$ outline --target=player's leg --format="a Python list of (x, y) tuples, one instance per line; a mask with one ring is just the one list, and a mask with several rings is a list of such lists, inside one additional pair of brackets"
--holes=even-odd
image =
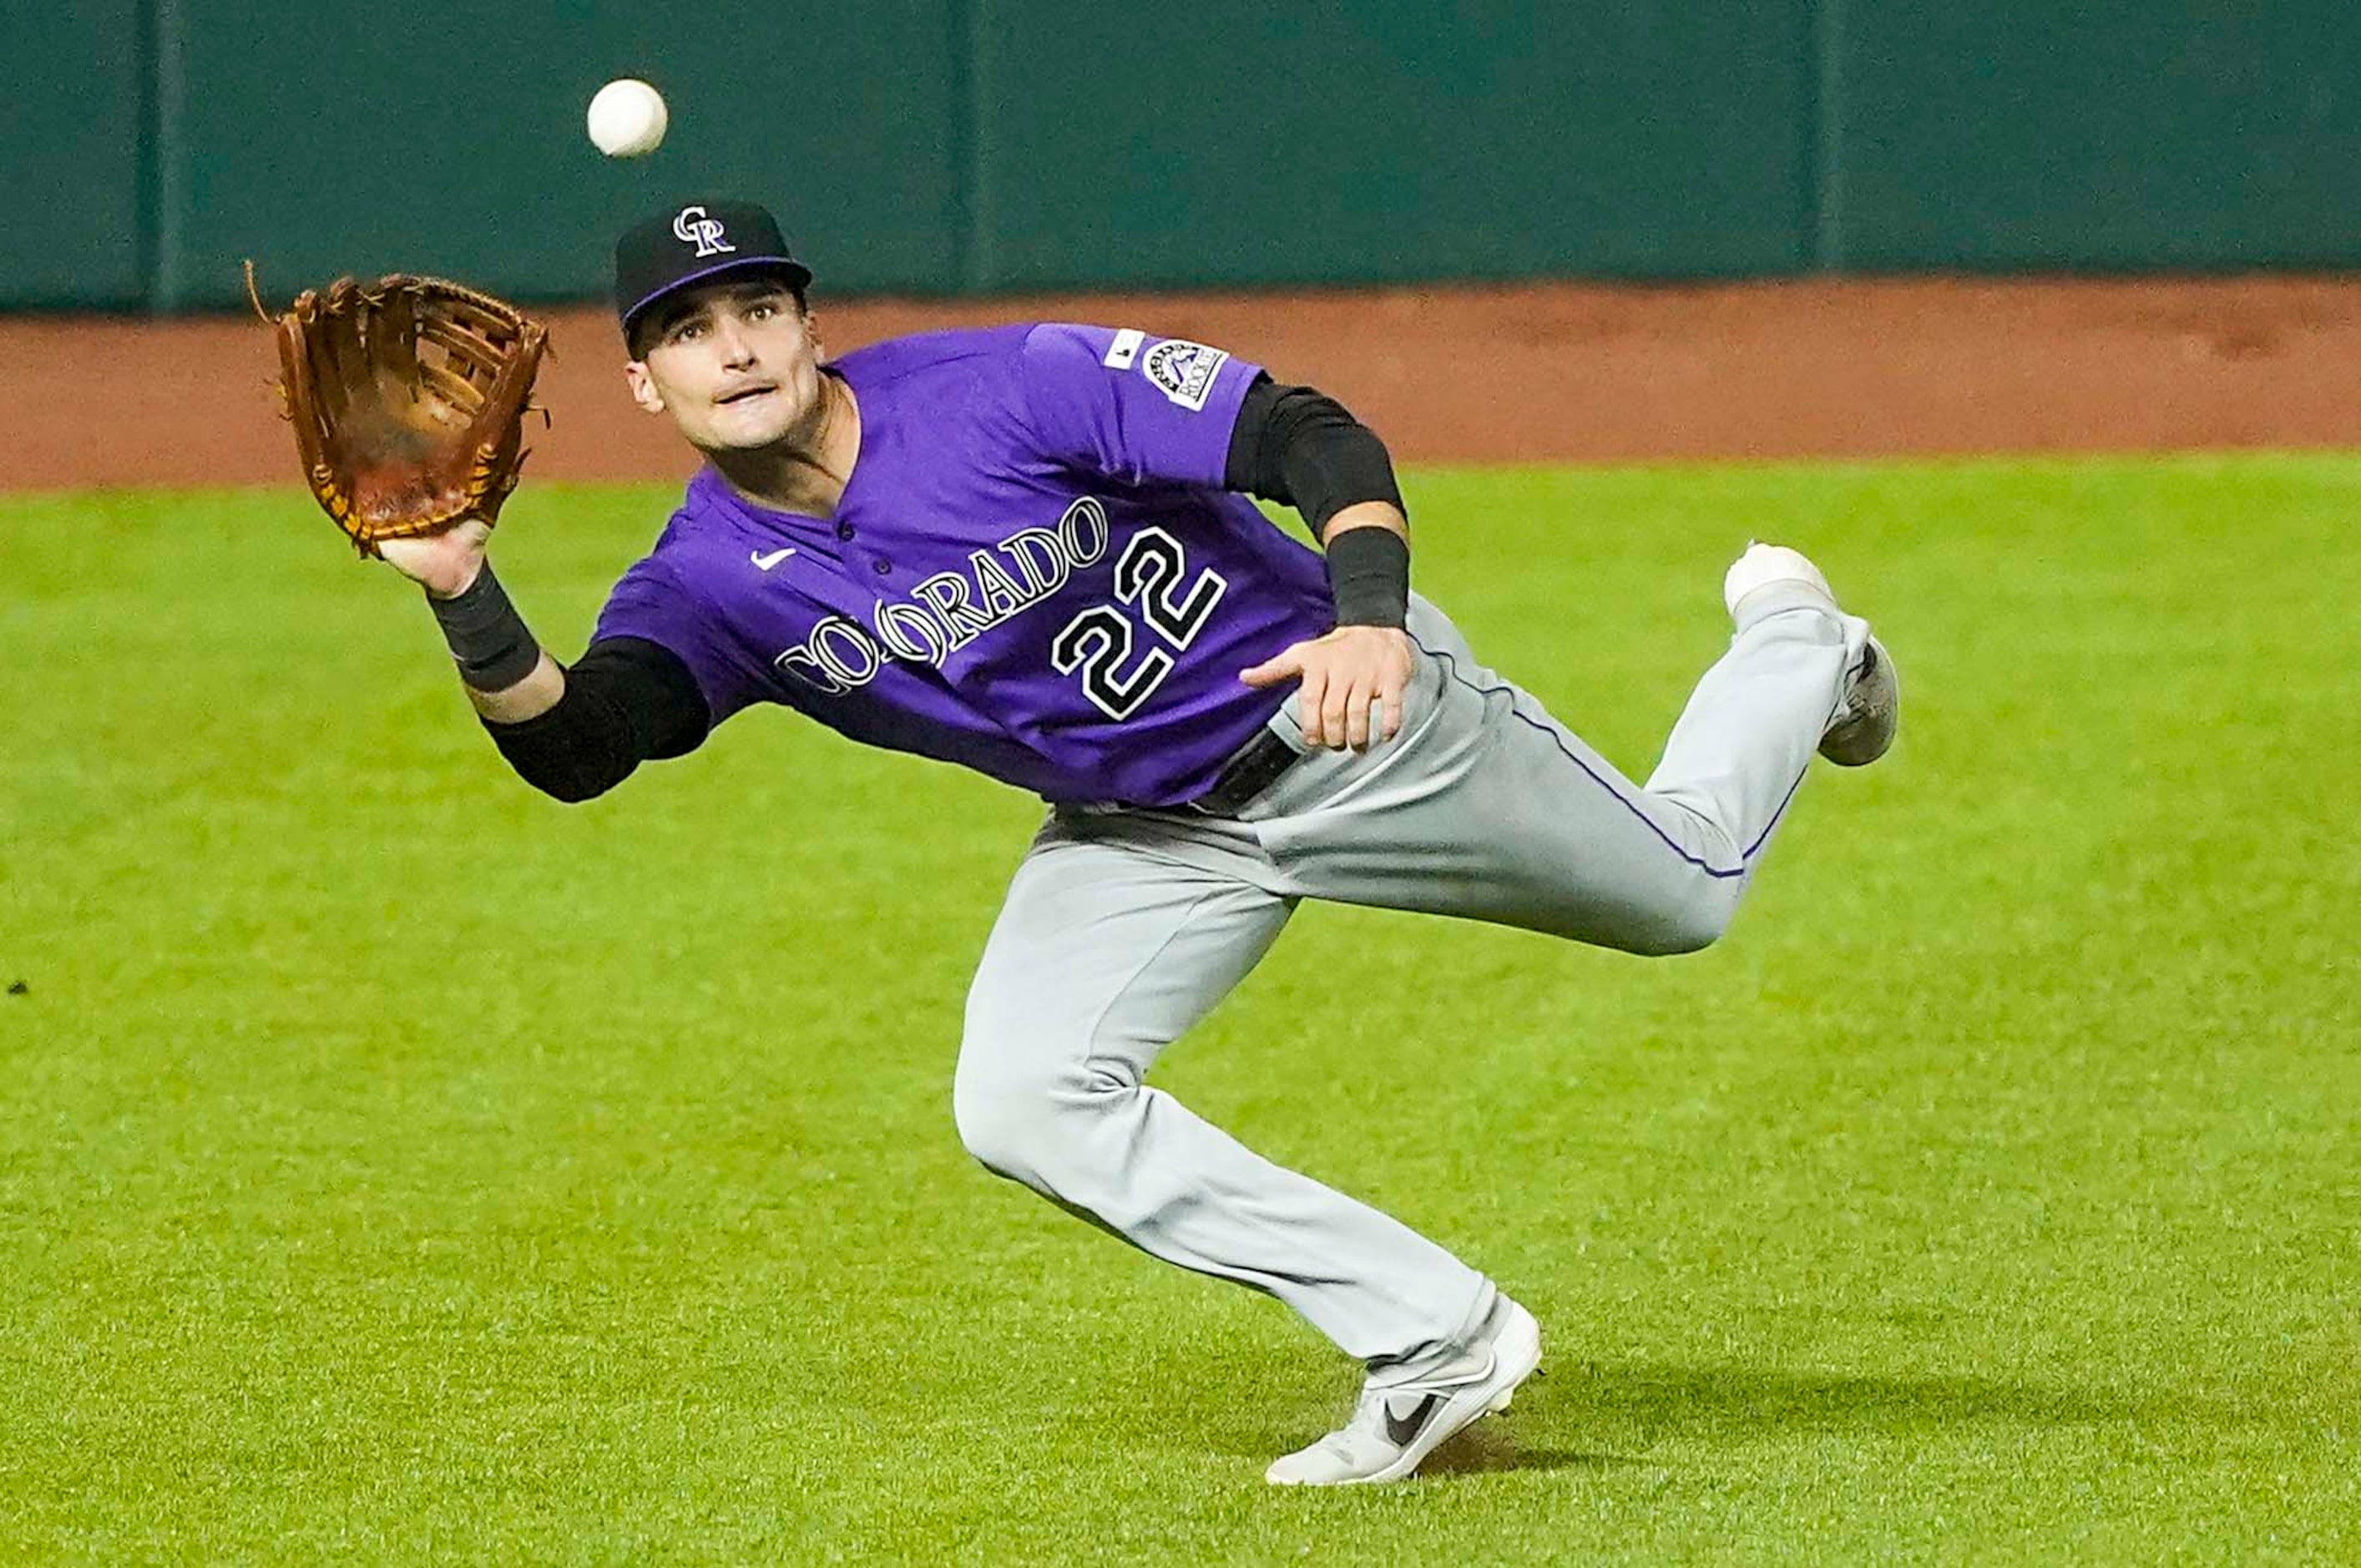
[(953, 1098), (961, 1139), (979, 1159), (1164, 1260), (1277, 1295), (1352, 1356), (1379, 1362), (1449, 1354), (1486, 1321), (1498, 1295), (1488, 1280), (1439, 1246), (1374, 1209), (1257, 1156), (1142, 1079), (1163, 1047), (1200, 1019), (1250, 970), (1282, 928), (1293, 902), (1257, 883), (1252, 838), (1228, 824), (1235, 846), (1224, 850), (1218, 828), (1108, 818), (1064, 828), (1054, 818), (1016, 874), (972, 986)]
[(1669, 737), (1662, 758), (1646, 785), (1648, 795), (1719, 826), (1745, 860), (1760, 854), (1816, 751), (1852, 765), (1873, 760), (1892, 740), (1896, 690), (1891, 665), (1860, 618), (1843, 614), (1818, 569), (1793, 549), (1758, 544), (1750, 547), (1725, 576), (1724, 599), (1735, 627), (1731, 647), (1701, 680)]
[(1769, 576), (1735, 608), (1731, 645), (1697, 685), (1647, 786), (1635, 784), (1518, 686), (1479, 663), (1451, 623), (1424, 600), (1414, 603), (1410, 628), (1424, 652), (1403, 736), (1365, 757), (1323, 756), (1302, 762), (1247, 813), (1293, 890), (1310, 895), (1498, 920), (1640, 953), (1692, 951), (1719, 937), (1832, 720), (1843, 717), (1868, 649), (1866, 624), (1839, 611), (1822, 586)]
[(954, 1092), (961, 1137), (977, 1157), (1161, 1259), (1276, 1295), (1370, 1369), (1367, 1387), (1345, 1427), (1270, 1467), (1272, 1482), (1324, 1485), (1394, 1480), (1410, 1475), (1435, 1446), (1488, 1410), (1500, 1409), (1540, 1358), (1539, 1331), (1531, 1315), (1443, 1248), (1375, 1210), (1265, 1159), (1140, 1080), (1163, 1047), (1197, 1021), (1252, 968), (1282, 927), (1293, 903), (1266, 886), (1274, 874), (1248, 828), (1130, 814), (1053, 822), (1017, 874), (974, 981)]

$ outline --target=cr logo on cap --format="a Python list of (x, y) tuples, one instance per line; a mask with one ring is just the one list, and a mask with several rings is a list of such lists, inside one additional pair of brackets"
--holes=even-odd
[(703, 204), (685, 206), (675, 218), (672, 227), (674, 235), (683, 242), (696, 245), (696, 258), (702, 258), (727, 252), (734, 253), (736, 247), (723, 240), (723, 224), (708, 217)]

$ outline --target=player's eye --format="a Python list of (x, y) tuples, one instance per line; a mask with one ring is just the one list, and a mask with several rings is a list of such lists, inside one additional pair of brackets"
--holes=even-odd
[(747, 313), (748, 319), (752, 321), (764, 321), (776, 314), (776, 306), (770, 301), (758, 301), (749, 307)]

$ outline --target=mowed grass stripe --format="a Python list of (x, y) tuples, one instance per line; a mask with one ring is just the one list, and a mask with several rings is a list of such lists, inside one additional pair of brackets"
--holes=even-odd
[[(1421, 582), (1493, 662), (1637, 775), (1725, 635), (1719, 572), (1749, 536), (1804, 545), (1903, 661), (1907, 723), (1890, 761), (1807, 784), (1728, 941), (1696, 959), (1646, 962), (1466, 925), (1315, 907), (1157, 1080), (1263, 1151), (1389, 1207), (1490, 1271), (1543, 1317), (1549, 1374), (1409, 1489), (1274, 1496), (1259, 1469), (1340, 1413), (1354, 1373), (1276, 1304), (1150, 1263), (971, 1165), (949, 1123), (963, 982), (1038, 808), (1010, 790), (760, 712), (588, 808), (558, 808), (513, 782), (458, 698), (429, 618), (291, 491), (0, 500), (0, 632), (13, 695), (1, 789), (0, 1002), (0, 1557), (551, 1561), (1275, 1562), (2331, 1558), (2356, 1554), (2360, 1085), (2352, 816), (2360, 461), (2262, 458), (1412, 474)], [(527, 486), (500, 529), (503, 576), (554, 648), (576, 651), (607, 585), (661, 523), (670, 491)]]

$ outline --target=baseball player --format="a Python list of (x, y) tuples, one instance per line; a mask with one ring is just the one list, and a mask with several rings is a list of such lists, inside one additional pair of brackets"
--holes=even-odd
[[(741, 708), (782, 704), (861, 741), (961, 763), (1043, 796), (1050, 810), (1016, 872), (972, 984), (952, 1099), (959, 1136), (983, 1165), (1086, 1215), (1155, 1257), (1276, 1295), (1368, 1370), (1364, 1391), (1341, 1428), (1268, 1466), (1272, 1483), (1329, 1485), (1407, 1477), (1439, 1442), (1509, 1398), (1542, 1354), (1536, 1320), (1481, 1273), (1387, 1215), (1259, 1157), (1143, 1080), (1159, 1055), (1252, 970), (1304, 897), (1492, 920), (1639, 954), (1693, 951), (1719, 937), (1815, 752), (1850, 765), (1875, 759), (1894, 735), (1898, 687), (1891, 660), (1803, 555), (1759, 543), (1741, 555), (1723, 584), (1735, 636), (1698, 685), (1645, 786), (1633, 784), (1476, 654), (1441, 610), (1410, 592), (1406, 514), (1384, 446), (1334, 401), (1209, 345), (1129, 330), (1041, 323), (915, 335), (828, 359), (806, 293), (811, 276), (759, 206), (718, 199), (668, 209), (619, 238), (615, 281), (631, 395), (707, 459), (653, 548), (614, 586), (586, 652), (568, 667), (541, 650), (487, 563), (485, 523), (382, 544), (384, 558), (426, 588), (470, 698), (502, 754), (529, 783), (568, 802), (600, 795), (648, 761), (686, 754)], [(1270, 526), (1249, 496), (1292, 506), (1323, 545), (1315, 553)]]

